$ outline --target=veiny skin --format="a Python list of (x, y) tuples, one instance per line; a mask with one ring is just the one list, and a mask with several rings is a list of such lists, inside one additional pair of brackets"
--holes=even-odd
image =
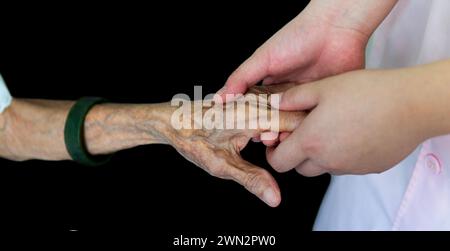
[[(277, 206), (281, 200), (280, 190), (275, 180), (267, 171), (248, 162), (241, 158), (240, 152), (247, 144), (251, 138), (259, 136), (264, 130), (258, 129), (253, 130), (247, 129), (213, 129), (209, 130), (203, 129), (184, 129), (178, 130), (170, 129), (164, 133), (167, 142), (186, 158), (212, 175), (224, 179), (230, 179), (237, 182), (271, 206)], [(306, 114), (303, 112), (280, 112), (280, 131), (293, 131), (300, 123)], [(263, 86), (253, 87), (248, 93), (262, 94), (263, 93), (268, 94), (285, 90), (294, 84), (288, 84), (271, 87)], [(252, 120), (257, 120), (257, 117), (250, 118), (247, 108), (247, 114), (236, 114), (235, 120), (241, 119)]]
[[(172, 107), (169, 102), (158, 104), (103, 104), (95, 106), (87, 115), (84, 130), (86, 146), (90, 154), (107, 154), (140, 145), (149, 144), (170, 144), (185, 157), (212, 175), (222, 178), (234, 180), (272, 206), (278, 205), (281, 199), (279, 189), (273, 177), (265, 170), (242, 159), (239, 153), (246, 145), (251, 138), (259, 135), (264, 130), (260, 129), (189, 129), (175, 130), (171, 124), (171, 116), (178, 107)], [(71, 159), (66, 149), (64, 139), (64, 125), (69, 110), (73, 105), (73, 101), (63, 101), (24, 99), (13, 99), (13, 103), (0, 116), (0, 157), (18, 161), (33, 159), (50, 160), (66, 160)], [(298, 125), (304, 116), (304, 112), (280, 112), (280, 129), (284, 131), (293, 131)], [(250, 92), (257, 93), (270, 93), (282, 91), (291, 86), (286, 84), (285, 89), (265, 87), (256, 87)], [(241, 113), (236, 115), (236, 119), (257, 120), (257, 117), (250, 118)], [(209, 108), (203, 107), (202, 112), (206, 112)], [(248, 105), (257, 105), (253, 103)]]

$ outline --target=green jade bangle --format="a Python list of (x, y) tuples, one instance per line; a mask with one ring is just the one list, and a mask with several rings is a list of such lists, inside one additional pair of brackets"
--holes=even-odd
[(65, 144), (68, 152), (72, 159), (77, 162), (83, 165), (92, 166), (97, 166), (102, 165), (109, 161), (112, 155), (98, 155), (94, 156), (89, 153), (86, 148), (85, 140), (84, 135), (84, 125), (86, 116), (89, 111), (94, 105), (107, 102), (104, 98), (94, 97), (82, 97), (77, 101), (70, 110), (65, 124), (64, 133)]

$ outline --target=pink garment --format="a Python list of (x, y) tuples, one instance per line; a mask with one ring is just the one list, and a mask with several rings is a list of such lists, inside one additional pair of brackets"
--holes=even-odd
[[(403, 67), (429, 63), (439, 60), (450, 58), (450, 1), (444, 0), (423, 1), (419, 0), (400, 0), (391, 14), (379, 28), (374, 38), (373, 62), (368, 61), (368, 67), (394, 67)], [(429, 140), (423, 143), (415, 166), (393, 224), (392, 230), (450, 230), (450, 136), (441, 136)], [(377, 43), (381, 48), (376, 48)]]
[[(378, 174), (333, 176), (328, 190), (323, 201), (314, 226), (314, 230), (450, 230), (450, 135), (446, 135), (427, 140), (399, 164), (384, 173)], [(366, 68), (396, 68), (413, 66), (450, 58), (450, 0), (399, 0), (396, 6), (375, 32), (370, 40), (367, 50)]]
[(393, 225), (393, 230), (450, 230), (450, 172), (449, 168), (450, 164), (450, 135), (431, 139), (422, 144), (422, 148), (417, 162), (405, 193)]

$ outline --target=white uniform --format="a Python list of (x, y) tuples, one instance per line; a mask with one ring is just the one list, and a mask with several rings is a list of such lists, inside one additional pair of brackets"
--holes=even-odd
[[(450, 230), (450, 135), (430, 139), (422, 144), (403, 161), (391, 169), (381, 174), (333, 176), (317, 217), (314, 230)], [(450, 0), (400, 0), (392, 11), (375, 32), (370, 40), (368, 47), (366, 64), (367, 68), (395, 68), (412, 66), (450, 58)]]
[(0, 113), (2, 113), (5, 108), (9, 106), (12, 100), (12, 98), (5, 84), (1, 75), (0, 76)]

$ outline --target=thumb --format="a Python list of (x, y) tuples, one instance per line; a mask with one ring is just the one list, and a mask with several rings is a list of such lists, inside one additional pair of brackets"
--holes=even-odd
[(230, 178), (243, 186), (247, 190), (255, 195), (269, 206), (274, 207), (278, 206), (281, 201), (281, 195), (279, 187), (277, 183), (271, 174), (266, 170), (242, 159), (241, 157), (237, 155), (234, 161), (235, 163), (227, 168), (227, 171)]
[(225, 84), (223, 88), (217, 92), (224, 101), (227, 94), (242, 94), (246, 92), (248, 88), (256, 84), (264, 78), (267, 74), (268, 63), (268, 59), (267, 54), (262, 51), (258, 49), (254, 54), (243, 63), (230, 75)]
[(314, 83), (309, 83), (307, 84), (302, 84), (292, 88), (282, 93), (280, 99), (278, 103), (271, 103), (271, 107), (272, 106), (281, 110), (290, 111), (307, 110), (311, 109), (317, 105), (319, 100), (319, 90)]

